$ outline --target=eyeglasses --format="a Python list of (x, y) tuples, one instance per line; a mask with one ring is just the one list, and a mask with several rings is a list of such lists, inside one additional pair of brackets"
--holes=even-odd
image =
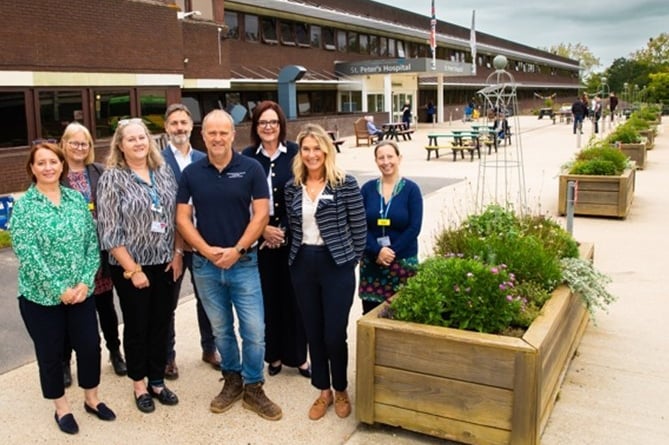
[(90, 148), (90, 144), (88, 142), (84, 142), (68, 141), (68, 145), (73, 149), (77, 149), (84, 150)]
[(128, 119), (122, 119), (118, 121), (117, 126), (121, 127), (125, 126), (129, 124), (136, 124), (141, 123), (143, 122), (141, 118), (130, 118)]
[(37, 145), (45, 143), (56, 144), (58, 140), (54, 139), (45, 139), (39, 138), (41, 139), (36, 139), (32, 141), (31, 145)]
[(275, 127), (279, 125), (279, 120), (259, 120), (258, 122), (258, 126), (261, 127)]

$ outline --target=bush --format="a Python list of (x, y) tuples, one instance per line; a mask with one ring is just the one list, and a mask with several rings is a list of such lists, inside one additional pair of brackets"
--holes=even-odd
[(6, 231), (0, 229), (0, 248), (3, 248), (11, 246), (11, 242), (10, 233)]
[(626, 123), (621, 125), (620, 125), (607, 137), (606, 141), (613, 145), (617, 142), (627, 144), (635, 143), (639, 143), (641, 140), (640, 134), (638, 132), (634, 127)]
[(598, 142), (593, 145), (586, 147), (577, 154), (576, 159), (569, 170), (570, 174), (604, 175), (613, 176), (622, 174), (628, 164), (628, 158), (625, 154), (615, 147), (605, 142)]

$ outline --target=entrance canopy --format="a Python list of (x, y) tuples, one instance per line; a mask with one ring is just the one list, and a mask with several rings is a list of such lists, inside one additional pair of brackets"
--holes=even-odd
[[(443, 99), (443, 77), (459, 77), (472, 75), (472, 65), (467, 63), (452, 62), (443, 60), (435, 60), (433, 65), (433, 60), (429, 58), (414, 58), (412, 59), (385, 59), (350, 62), (335, 62), (335, 75), (353, 80), (359, 80), (363, 86), (363, 93), (366, 89), (367, 80), (370, 76), (381, 75), (385, 76), (384, 91), (386, 111), (391, 113), (392, 77), (396, 75), (414, 74), (418, 77), (428, 76), (437, 78), (437, 122), (444, 122)], [(416, 95), (418, 87), (417, 81), (412, 93)], [(363, 104), (367, 103), (363, 96)]]

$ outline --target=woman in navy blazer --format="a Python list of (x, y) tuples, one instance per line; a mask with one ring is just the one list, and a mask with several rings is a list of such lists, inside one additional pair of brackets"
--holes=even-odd
[(355, 290), (355, 269), (365, 250), (366, 230), (365, 211), (357, 181), (335, 166), (335, 149), (328, 134), (319, 125), (307, 124), (297, 137), (299, 152), (293, 164), (294, 179), (287, 184), (285, 190), (286, 209), (291, 233), (289, 263), (298, 303), (304, 320), (312, 366), (312, 385), (321, 391), (309, 412), (309, 419), (316, 420), (324, 416), (329, 406), (334, 403), (336, 415), (346, 418), (352, 410), (347, 390), (347, 367), (348, 359), (347, 324)]
[(265, 360), (268, 364), (268, 374), (274, 376), (281, 372), (283, 364), (292, 367), (296, 367), (301, 375), (307, 378), (311, 377), (307, 354), (307, 342), (301, 315), (298, 308), (288, 265), (288, 256), (289, 250), (287, 242), (290, 235), (286, 230), (288, 224), (284, 196), (284, 185), (293, 178), (292, 163), (298, 151), (297, 143), (286, 140), (287, 126), (285, 114), (275, 101), (261, 101), (254, 109), (250, 133), (252, 144), (243, 150), (243, 154), (259, 161), (265, 171), (270, 191), (270, 219), (259, 242), (258, 265), (262, 287), (265, 318)]

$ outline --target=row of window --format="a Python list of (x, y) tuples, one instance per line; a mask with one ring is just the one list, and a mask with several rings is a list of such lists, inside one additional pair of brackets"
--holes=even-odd
[[(376, 35), (344, 30), (331, 27), (232, 11), (225, 10), (224, 17), (227, 30), (226, 38), (275, 45), (293, 46), (367, 55), (378, 57), (401, 58), (420, 58), (431, 57), (431, 50), (428, 44), (407, 41)], [(551, 69), (529, 62), (511, 61), (510, 66), (516, 71), (531, 73), (549, 72), (553, 75), (572, 77), (572, 73), (566, 70)], [(436, 59), (462, 63), (472, 63), (470, 52), (438, 46), (436, 50)], [(477, 60), (478, 66), (492, 67), (493, 55), (478, 55)]]

